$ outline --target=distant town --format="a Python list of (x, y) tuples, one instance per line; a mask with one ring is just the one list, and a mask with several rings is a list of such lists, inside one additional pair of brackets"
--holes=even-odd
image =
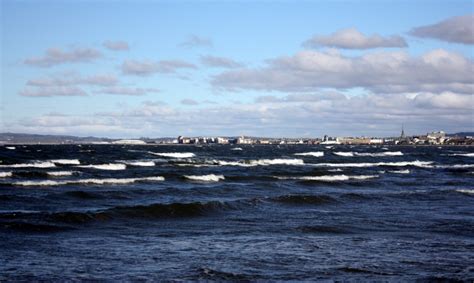
[(0, 133), (0, 144), (102, 144), (130, 144), (141, 145), (152, 144), (172, 145), (177, 144), (190, 145), (213, 144), (272, 145), (290, 145), (294, 144), (321, 145), (474, 145), (474, 132), (466, 132), (451, 134), (447, 134), (443, 131), (432, 132), (420, 135), (407, 136), (402, 128), (400, 135), (395, 137), (382, 138), (378, 137), (333, 137), (325, 135), (320, 138), (277, 138), (247, 137), (243, 136), (237, 137), (191, 137), (181, 136), (173, 138), (148, 138), (144, 137), (137, 139), (117, 139), (90, 137), (83, 137), (52, 135), (42, 135), (7, 133)]

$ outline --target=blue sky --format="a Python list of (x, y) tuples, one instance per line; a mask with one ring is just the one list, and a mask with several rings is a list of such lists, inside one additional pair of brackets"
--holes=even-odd
[(437, 130), (451, 131), (474, 131), (473, 73), (473, 22), (474, 5), (472, 1), (96, 1), (1, 1), (1, 98), (2, 131), (51, 134), (89, 135), (115, 137), (198, 135), (253, 135), (303, 137), (316, 137), (326, 134), (344, 136), (358, 135), (381, 136), (397, 135), (403, 122), (410, 134)]

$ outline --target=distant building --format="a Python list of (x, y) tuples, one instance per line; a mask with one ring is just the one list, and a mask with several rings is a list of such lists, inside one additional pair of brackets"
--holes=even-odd
[(184, 136), (179, 136), (178, 139), (178, 144), (189, 144), (191, 143), (191, 139), (190, 138), (182, 137)]
[(122, 139), (124, 140), (117, 140), (112, 142), (112, 144), (124, 144), (135, 145), (139, 145), (146, 144), (146, 142), (142, 140), (126, 139)]
[(244, 136), (242, 136), (238, 138), (236, 142), (238, 144), (252, 144), (252, 140), (250, 139), (245, 139)]
[(428, 143), (433, 144), (443, 144), (446, 138), (446, 135), (444, 131), (439, 131), (437, 132), (432, 132), (427, 134)]

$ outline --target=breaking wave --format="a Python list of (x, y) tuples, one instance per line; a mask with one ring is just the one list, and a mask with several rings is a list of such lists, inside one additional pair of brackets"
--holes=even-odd
[(431, 168), (433, 167), (432, 163), (434, 162), (430, 161), (422, 161), (417, 160), (413, 161), (391, 162), (366, 163), (325, 163), (311, 164), (312, 166), (323, 167), (367, 167), (388, 166), (398, 167), (413, 166), (427, 168)]
[(236, 151), (242, 151), (243, 149), (239, 147), (234, 147), (236, 148), (232, 148), (231, 150)]
[(11, 150), (15, 150), (17, 148), (12, 146), (8, 146), (4, 148)]
[(143, 181), (165, 181), (164, 177), (158, 176), (154, 177), (130, 178), (116, 178), (94, 179), (85, 179), (73, 180), (55, 181), (51, 180), (29, 181), (21, 181), (12, 183), (10, 184), (21, 186), (53, 186), (73, 184), (95, 184), (99, 185), (106, 184), (125, 184)]
[(143, 167), (152, 167), (156, 165), (155, 162), (151, 161), (123, 161), (123, 163), (127, 164), (127, 165)]
[(42, 162), (26, 163), (18, 164), (4, 165), (0, 165), (0, 168), (4, 167), (17, 168), (48, 168), (55, 167), (57, 166), (53, 163), (48, 161), (46, 162)]
[(56, 164), (67, 165), (80, 165), (80, 161), (77, 159), (57, 159), (53, 160), (49, 160), (52, 162)]
[(470, 157), (474, 157), (474, 153), (456, 153), (454, 154), (449, 154), (449, 156), (459, 156)]
[(74, 171), (53, 171), (51, 172), (47, 172), (48, 175), (56, 177), (66, 176), (70, 176), (74, 174)]
[(0, 178), (10, 177), (12, 176), (12, 172), (0, 172)]
[(332, 153), (339, 156), (348, 157), (360, 156), (363, 157), (376, 157), (395, 156), (403, 156), (403, 153), (400, 151), (391, 152), (387, 151), (387, 152), (373, 153), (369, 153), (349, 152), (334, 152)]
[(174, 152), (162, 153), (148, 152), (150, 153), (159, 156), (171, 158), (190, 158), (195, 157), (195, 155), (194, 153), (186, 152)]
[(217, 182), (226, 178), (222, 175), (208, 174), (210, 175), (185, 175), (184, 177), (191, 180), (195, 181), (210, 182)]
[(320, 151), (316, 152), (311, 152), (297, 153), (293, 155), (302, 156), (307, 156), (320, 157), (324, 156), (324, 152)]
[(259, 166), (280, 165), (304, 165), (304, 161), (301, 159), (261, 159), (259, 160), (251, 160), (229, 161), (222, 161), (220, 160), (216, 161), (218, 165), (227, 166), (235, 166), (248, 167)]
[(126, 169), (126, 165), (124, 164), (108, 163), (109, 164), (86, 165), (80, 166), (77, 167), (86, 168), (92, 168), (102, 170), (124, 170)]
[(410, 170), (408, 169), (404, 169), (406, 170), (397, 170), (389, 171), (390, 173), (401, 174), (409, 174), (410, 172)]
[(347, 181), (352, 179), (355, 180), (362, 180), (376, 178), (380, 176), (376, 175), (357, 175), (353, 176), (343, 175), (325, 175), (323, 176), (313, 176), (291, 177), (276, 177), (276, 178), (285, 180), (286, 179), (300, 180), (309, 181), (319, 181), (328, 182)]
[(354, 153), (352, 152), (334, 152), (332, 153), (338, 156), (349, 157), (353, 157), (354, 155)]
[(455, 191), (465, 194), (474, 195), (474, 189), (460, 189)]

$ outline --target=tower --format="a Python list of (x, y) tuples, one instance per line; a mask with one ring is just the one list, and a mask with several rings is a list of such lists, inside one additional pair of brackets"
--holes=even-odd
[(402, 125), (402, 128), (400, 138), (403, 138), (401, 139), (405, 138), (404, 127), (403, 123)]

